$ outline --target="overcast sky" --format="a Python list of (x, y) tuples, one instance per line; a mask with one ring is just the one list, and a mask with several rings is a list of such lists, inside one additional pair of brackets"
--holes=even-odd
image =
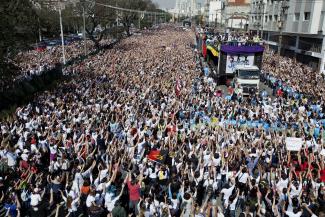
[(158, 3), (159, 7), (162, 8), (174, 8), (175, 6), (175, 4), (176, 0), (153, 0), (153, 2)]
[[(153, 0), (153, 2), (158, 3), (159, 7), (163, 9), (168, 8), (166, 9), (174, 8), (175, 6), (176, 0)], [(203, 0), (197, 0), (198, 4), (200, 1), (202, 4)]]

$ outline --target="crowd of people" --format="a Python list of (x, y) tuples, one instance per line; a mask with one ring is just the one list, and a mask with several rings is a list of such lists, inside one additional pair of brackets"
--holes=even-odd
[[(325, 175), (322, 134), (324, 126), (325, 104), (320, 98), (313, 101), (303, 95), (291, 95), (287, 94), (276, 96), (254, 95), (244, 98), (234, 95), (223, 97), (213, 79), (203, 76), (200, 61), (192, 46), (195, 40), (194, 32), (181, 30), (169, 25), (124, 39), (115, 46), (68, 68), (73, 75), (69, 81), (62, 82), (55, 90), (43, 93), (27, 105), (18, 109), (13, 117), (0, 123), (0, 207), (6, 216), (111, 216), (115, 217), (134, 216), (183, 216), (244, 217), (263, 216), (278, 217), (282, 216), (295, 217), (325, 216)], [(289, 151), (285, 140), (289, 137), (301, 138), (304, 142), (299, 150)], [(274, 86), (270, 74), (265, 75), (263, 81)], [(282, 87), (277, 81), (276, 88)]]
[(325, 80), (323, 76), (315, 70), (297, 61), (293, 58), (285, 57), (281, 56), (279, 59), (278, 55), (272, 50), (268, 49), (264, 52), (263, 59), (263, 67), (264, 71), (269, 73), (275, 83), (277, 79), (280, 79), (282, 84), (281, 85), (292, 88), (292, 92), (297, 91), (295, 92), (303, 93), (307, 95), (312, 96), (316, 99), (323, 101), (325, 100)]
[[(36, 48), (22, 51), (18, 53), (14, 59), (8, 62), (17, 68), (13, 70), (12, 77), (7, 75), (0, 78), (0, 90), (5, 89), (11, 87), (13, 83), (31, 79), (33, 76), (37, 76), (47, 71), (52, 69), (63, 62), (62, 45), (49, 46), (41, 50), (40, 46), (36, 45)], [(84, 44), (84, 40), (76, 40), (72, 41), (65, 45), (65, 56), (66, 62), (71, 60), (75, 60), (79, 58), (85, 54)], [(87, 54), (94, 52), (96, 49), (95, 44), (90, 40), (86, 40), (86, 50)], [(112, 43), (112, 39), (105, 39), (100, 42), (101, 47)]]
[(261, 43), (262, 42), (258, 35), (250, 33), (251, 32), (240, 32), (232, 31), (226, 34), (225, 34), (221, 32), (215, 32), (211, 30), (198, 27), (197, 29), (196, 27), (196, 33), (199, 34), (205, 34), (206, 36), (206, 41), (207, 45), (213, 45), (217, 47), (219, 44), (223, 43), (227, 43), (233, 45), (245, 46), (250, 45), (257, 43)]

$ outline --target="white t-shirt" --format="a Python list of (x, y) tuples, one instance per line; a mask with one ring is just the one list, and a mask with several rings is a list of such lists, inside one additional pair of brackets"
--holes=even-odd
[(86, 200), (86, 205), (87, 207), (91, 207), (92, 203), (95, 202), (96, 198), (95, 200), (95, 196), (89, 195), (88, 196)]
[(286, 188), (287, 188), (289, 180), (287, 179), (284, 180), (283, 179), (279, 180), (279, 181), (276, 185), (277, 188), (281, 193), (283, 189)]
[(227, 204), (228, 204), (229, 197), (230, 197), (235, 186), (233, 184), (233, 186), (227, 189), (227, 188), (222, 189), (221, 192), (223, 195), (224, 193), (224, 198), (223, 196), (226, 205)]
[(302, 184), (299, 184), (298, 188), (297, 188), (293, 185), (291, 186), (290, 197), (293, 198), (295, 196), (299, 196), (300, 193), (302, 189)]
[(116, 201), (120, 200), (119, 199), (119, 197), (115, 197), (112, 201), (111, 195), (112, 196), (110, 193), (106, 193), (105, 196), (105, 206), (107, 209), (107, 210), (111, 212), (115, 206)]
[(230, 205), (230, 210), (235, 210), (236, 209), (236, 205), (238, 198), (237, 196), (232, 203)]
[(238, 176), (238, 181), (242, 183), (246, 184), (248, 179), (249, 175), (248, 173), (240, 173)]
[(287, 217), (300, 217), (302, 214), (302, 212), (300, 211), (296, 213), (296, 214), (290, 211), (286, 211), (285, 213), (287, 213), (285, 214), (289, 216)]
[(41, 196), (38, 194), (31, 194), (30, 199), (30, 205), (32, 206), (36, 206), (40, 203), (38, 202), (41, 202)]

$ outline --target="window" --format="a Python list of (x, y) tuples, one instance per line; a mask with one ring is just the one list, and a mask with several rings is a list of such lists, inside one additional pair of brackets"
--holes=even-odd
[(265, 16), (265, 22), (268, 22), (268, 16)]
[(294, 16), (294, 21), (299, 21), (300, 17), (300, 13), (295, 13)]
[(305, 21), (310, 20), (310, 12), (305, 12), (304, 15), (304, 19)]
[(274, 21), (278, 21), (278, 15), (274, 15)]
[(272, 21), (272, 15), (269, 15), (269, 21)]

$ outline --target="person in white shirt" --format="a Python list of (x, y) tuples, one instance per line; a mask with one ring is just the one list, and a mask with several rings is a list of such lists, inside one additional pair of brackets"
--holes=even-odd
[(66, 207), (67, 207), (69, 214), (70, 212), (72, 216), (74, 216), (73, 213), (77, 212), (78, 208), (78, 204), (80, 200), (80, 195), (74, 198), (70, 195), (69, 194), (66, 198), (64, 195), (62, 191), (60, 191), (63, 201), (66, 203)]
[(39, 193), (40, 189), (39, 188), (35, 188), (33, 193), (31, 194), (30, 199), (30, 204), (33, 208), (37, 208), (37, 207), (40, 203), (42, 200), (42, 198), (40, 194)]
[(287, 188), (288, 186), (289, 180), (284, 173), (283, 175), (282, 173), (281, 178), (276, 185), (278, 191), (281, 192), (282, 192), (283, 188)]
[(105, 207), (106, 207), (108, 212), (112, 212), (113, 208), (115, 207), (115, 203), (119, 200), (122, 195), (124, 190), (125, 184), (124, 185), (123, 183), (122, 188), (119, 195), (115, 197), (111, 194), (113, 193), (106, 193), (105, 196)]
[(232, 194), (233, 191), (235, 187), (235, 185), (232, 185), (232, 186), (228, 188), (224, 188), (221, 190), (221, 194), (223, 194), (223, 204), (226, 208), (227, 207), (229, 199), (229, 198)]
[(89, 195), (87, 197), (86, 201), (86, 205), (89, 209), (92, 205), (95, 205), (96, 198), (95, 197), (95, 192), (91, 191)]
[(236, 215), (236, 207), (238, 199), (240, 192), (241, 191), (237, 190), (237, 194), (235, 196), (234, 194), (229, 197), (229, 201), (228, 206), (229, 204), (230, 215), (231, 217), (235, 217)]

